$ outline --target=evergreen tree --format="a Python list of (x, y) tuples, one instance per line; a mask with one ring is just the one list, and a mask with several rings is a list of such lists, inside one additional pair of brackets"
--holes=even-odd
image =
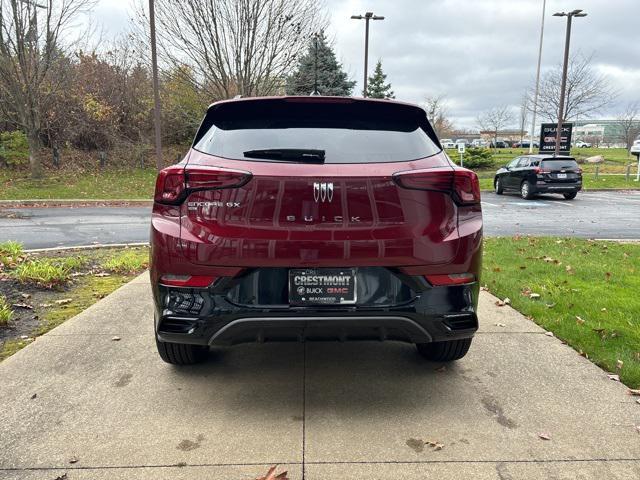
[[(332, 48), (328, 43), (323, 31), (317, 37), (317, 90), (320, 95), (329, 96), (347, 96), (351, 95), (356, 82), (348, 79), (347, 73), (343, 71), (342, 66), (337, 60)], [(309, 41), (309, 49), (299, 60), (296, 71), (287, 78), (286, 93), (290, 95), (309, 95), (314, 91), (316, 70), (316, 37)]]
[(371, 98), (390, 99), (395, 98), (394, 92), (391, 89), (391, 83), (385, 84), (387, 75), (383, 73), (381, 62), (379, 59), (378, 61), (373, 75), (368, 77), (366, 96)]

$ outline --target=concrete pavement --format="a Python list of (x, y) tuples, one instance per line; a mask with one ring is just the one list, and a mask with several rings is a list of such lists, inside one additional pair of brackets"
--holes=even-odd
[[(482, 326), (466, 358), (444, 369), (420, 359), (411, 345), (388, 342), (243, 345), (214, 351), (206, 364), (178, 369), (162, 362), (155, 351), (148, 277), (143, 275), (0, 364), (0, 479), (54, 479), (66, 473), (68, 479), (250, 479), (266, 473), (268, 466), (278, 463), (295, 479), (361, 478), (516, 479), (640, 479), (640, 407), (622, 384), (609, 380), (603, 371), (508, 307), (495, 307), (495, 299), (483, 291), (480, 314)], [(445, 446), (437, 451), (423, 441), (439, 442)], [(552, 439), (540, 439), (542, 432)]]
[[(482, 192), (485, 236), (536, 235), (569, 236), (606, 239), (640, 239), (640, 191), (600, 191), (596, 192), (581, 192), (574, 201), (565, 201), (561, 196), (547, 195), (528, 201), (514, 195), (498, 196), (491, 192)], [(0, 209), (0, 241), (15, 240), (23, 243), (27, 249), (100, 244), (148, 242), (151, 207), (138, 205), (129, 207), (117, 206), (92, 207), (8, 208)]]

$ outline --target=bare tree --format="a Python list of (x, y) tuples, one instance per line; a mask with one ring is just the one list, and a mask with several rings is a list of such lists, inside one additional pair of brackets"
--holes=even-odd
[(513, 121), (513, 114), (510, 106), (505, 105), (494, 107), (487, 111), (477, 117), (477, 123), (483, 131), (492, 133), (494, 137), (494, 145), (497, 142), (499, 131), (503, 129)]
[(627, 151), (629, 151), (635, 139), (640, 133), (640, 106), (639, 102), (634, 102), (629, 104), (628, 104), (624, 111), (621, 112), (617, 117), (617, 122), (620, 133), (620, 138), (625, 144)]
[(41, 163), (38, 154), (43, 115), (60, 85), (57, 76), (52, 73), (56, 65), (63, 62), (70, 45), (60, 40), (62, 36), (81, 12), (93, 4), (93, 0), (41, 0), (37, 2), (30, 0), (0, 0), (0, 112), (10, 117), (14, 123), (26, 133), (29, 147), (29, 159), (32, 176), (39, 178), (42, 174)]
[[(611, 103), (617, 95), (616, 91), (612, 89), (606, 76), (595, 71), (592, 66), (593, 56), (586, 57), (578, 53), (570, 58), (567, 74), (565, 109), (564, 120), (571, 120), (581, 117), (587, 117), (599, 111)], [(546, 73), (541, 80), (538, 101), (538, 110), (540, 115), (551, 121), (557, 121), (558, 117), (562, 74), (562, 66), (558, 65), (552, 70)], [(529, 107), (533, 109), (533, 102), (532, 95), (530, 95)]]
[[(156, 19), (161, 60), (175, 71), (187, 67), (211, 99), (228, 98), (237, 95), (249, 96), (274, 94), (281, 92), (286, 76), (295, 66), (299, 57), (307, 48), (307, 40), (314, 32), (324, 28), (326, 21), (321, 2), (314, 0), (156, 0)], [(137, 19), (140, 26), (148, 26), (147, 13), (140, 3), (137, 10)]]
[(525, 133), (526, 125), (528, 119), (529, 105), (529, 99), (527, 93), (525, 93), (522, 98), (521, 103), (519, 115), (520, 142), (520, 145), (522, 145)]
[(438, 95), (436, 96), (427, 96), (423, 105), (429, 120), (439, 138), (444, 138), (450, 136), (455, 129), (452, 121), (448, 117), (448, 111), (445, 99), (443, 95)]

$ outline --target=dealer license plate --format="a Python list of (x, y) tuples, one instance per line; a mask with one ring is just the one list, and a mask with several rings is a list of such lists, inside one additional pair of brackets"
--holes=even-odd
[(356, 303), (356, 269), (324, 268), (314, 269), (289, 269), (289, 304), (294, 305), (331, 305), (352, 304)]

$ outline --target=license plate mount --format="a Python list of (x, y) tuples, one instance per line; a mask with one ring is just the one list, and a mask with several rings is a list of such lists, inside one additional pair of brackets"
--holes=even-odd
[(356, 280), (357, 281), (356, 269), (350, 268), (311, 268), (307, 269), (289, 269), (289, 304), (297, 306), (328, 305), (344, 305), (355, 304), (357, 300)]

